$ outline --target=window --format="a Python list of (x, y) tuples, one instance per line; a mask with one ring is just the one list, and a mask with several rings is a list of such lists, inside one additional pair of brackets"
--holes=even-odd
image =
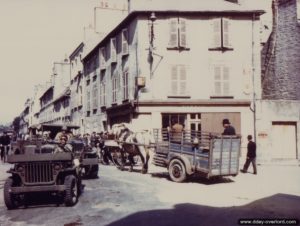
[(123, 100), (127, 100), (129, 97), (128, 82), (128, 71), (125, 71), (123, 74)]
[(106, 51), (105, 47), (102, 47), (100, 50), (100, 69), (102, 70), (106, 68)]
[(117, 101), (118, 92), (119, 84), (117, 73), (114, 73), (112, 77), (112, 103), (116, 103)]
[(116, 45), (116, 38), (111, 38), (110, 49), (110, 51), (111, 63), (115, 63), (117, 60)]
[(222, 65), (214, 65), (213, 71), (214, 81), (214, 95), (217, 96), (229, 96), (230, 92), (230, 71), (228, 66)]
[(223, 51), (228, 50), (233, 50), (233, 49), (230, 42), (230, 20), (226, 18), (218, 18), (212, 20), (212, 31), (213, 35), (212, 42), (212, 47), (208, 50), (219, 50)]
[(90, 82), (90, 79), (87, 79), (86, 82), (86, 86), (89, 86)]
[(86, 95), (87, 101), (86, 110), (89, 111), (90, 111), (90, 91), (87, 91), (87, 97)]
[(106, 106), (106, 92), (105, 77), (105, 73), (102, 73), (100, 79), (100, 103), (101, 107)]
[(187, 42), (187, 24), (185, 19), (179, 18), (171, 18), (169, 24), (169, 42), (168, 49), (188, 49)]
[(128, 53), (128, 31), (127, 29), (123, 29), (122, 32), (121, 40), (122, 44), (121, 42), (122, 48), (122, 55), (128, 55), (129, 51)]
[(171, 67), (171, 95), (174, 96), (182, 96), (187, 95), (187, 73), (186, 66), (184, 65), (174, 65), (172, 66)]
[(93, 109), (97, 109), (98, 107), (98, 88), (96, 83), (93, 87), (92, 93), (93, 103)]

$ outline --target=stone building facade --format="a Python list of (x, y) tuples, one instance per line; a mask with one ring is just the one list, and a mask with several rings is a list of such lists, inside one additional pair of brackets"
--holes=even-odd
[(257, 114), (257, 140), (259, 147), (259, 161), (264, 162), (280, 161), (284, 160), (297, 162), (299, 159), (300, 135), (300, 41), (300, 29), (299, 16), (300, 1), (296, 0), (273, 0), (272, 6), (273, 14), (273, 25), (272, 32), (262, 51), (262, 99), (257, 102), (258, 107)]

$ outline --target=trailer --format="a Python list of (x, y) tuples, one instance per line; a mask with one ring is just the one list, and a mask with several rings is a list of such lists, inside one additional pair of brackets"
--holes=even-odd
[(156, 143), (155, 153), (153, 159), (153, 164), (157, 166), (163, 167), (168, 169), (169, 175), (172, 181), (177, 182), (184, 182), (188, 176), (196, 174), (207, 179), (226, 176), (236, 176), (239, 171), (239, 161), (241, 145), (241, 136), (237, 135), (231, 136), (223, 136), (219, 134), (208, 133), (196, 131), (183, 131), (175, 134), (165, 129), (154, 129), (154, 135)]

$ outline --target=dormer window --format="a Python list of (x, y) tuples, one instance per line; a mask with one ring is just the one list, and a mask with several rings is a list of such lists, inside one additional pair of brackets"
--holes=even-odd
[(105, 47), (102, 47), (100, 50), (100, 68), (101, 70), (106, 68), (106, 51)]
[(122, 55), (127, 55), (129, 54), (128, 43), (128, 31), (127, 29), (123, 29), (122, 32), (121, 40), (122, 44), (121, 42), (122, 46)]

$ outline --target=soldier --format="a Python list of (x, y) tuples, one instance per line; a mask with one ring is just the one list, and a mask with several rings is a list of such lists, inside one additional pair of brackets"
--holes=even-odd
[(67, 142), (68, 138), (67, 135), (61, 135), (60, 138), (60, 142), (57, 146), (54, 151), (54, 153), (68, 152), (72, 152), (72, 147), (69, 143), (68, 145)]

